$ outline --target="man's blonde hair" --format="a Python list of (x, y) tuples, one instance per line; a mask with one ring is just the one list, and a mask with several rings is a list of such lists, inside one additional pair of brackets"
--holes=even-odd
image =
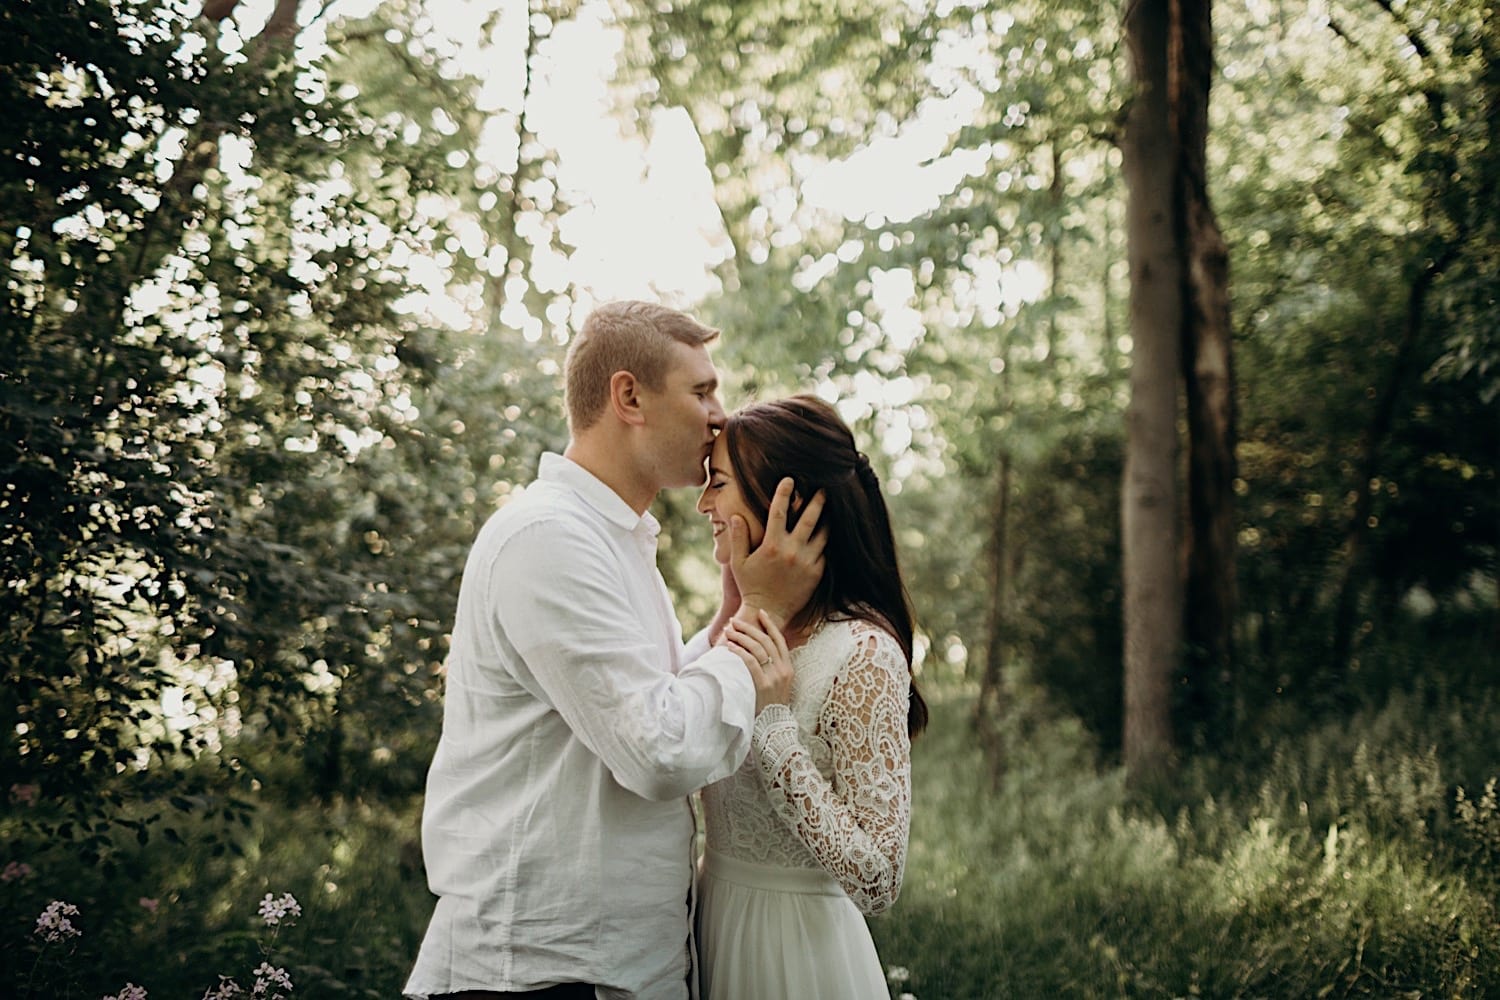
[(704, 325), (684, 312), (649, 302), (627, 300), (602, 304), (593, 310), (570, 345), (565, 362), (565, 398), (571, 432), (576, 433), (594, 425), (604, 413), (608, 401), (610, 381), (615, 372), (627, 371), (648, 388), (660, 389), (671, 363), (671, 346), (674, 342), (695, 346), (707, 345), (718, 337), (721, 331)]

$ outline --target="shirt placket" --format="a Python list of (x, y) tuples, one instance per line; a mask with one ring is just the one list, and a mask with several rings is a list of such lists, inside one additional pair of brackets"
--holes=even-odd
[[(667, 656), (673, 675), (681, 670), (680, 650), (675, 641), (677, 620), (656, 565), (656, 535), (643, 523), (633, 532), (642, 560), (642, 568), (646, 575), (646, 584), (657, 614), (661, 648)], [(697, 891), (696, 862), (691, 848), (685, 861), (689, 870), (687, 908), (688, 985), (690, 1000), (698, 1000), (699, 994), (696, 925)], [(692, 844), (696, 844), (698, 818), (693, 796), (689, 795), (682, 799), (688, 811), (693, 837)]]

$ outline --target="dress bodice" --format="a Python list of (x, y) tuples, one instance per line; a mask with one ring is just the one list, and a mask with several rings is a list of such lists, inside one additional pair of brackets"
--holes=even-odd
[(792, 653), (794, 678), (789, 706), (768, 706), (756, 719), (750, 754), (737, 772), (703, 790), (708, 848), (742, 861), (796, 868), (821, 868), (832, 874), (863, 913), (879, 913), (896, 900), (904, 867), (911, 804), (910, 745), (907, 728), (910, 681), (908, 665), (899, 645), (887, 631), (861, 618), (827, 622)]

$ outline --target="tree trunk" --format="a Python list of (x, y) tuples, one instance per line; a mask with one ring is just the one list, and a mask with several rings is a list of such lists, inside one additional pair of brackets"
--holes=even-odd
[(1007, 642), (1010, 566), (1009, 528), (1012, 460), (1008, 448), (1002, 446), (999, 452), (995, 492), (994, 519), (989, 549), (990, 567), (990, 598), (988, 606), (985, 653), (974, 721), (980, 744), (993, 778), (998, 780), (1006, 766), (1003, 743), (999, 736), (1004, 706), (1002, 702)]
[[(1000, 434), (997, 450), (997, 464), (992, 528), (988, 553), (990, 573), (985, 652), (974, 720), (979, 740), (994, 779), (998, 780), (1005, 768), (1003, 742), (1000, 738), (1004, 678), (1003, 671), (1006, 662), (1009, 601), (1013, 555), (1011, 549), (1010, 526), (1013, 458), (1006, 436), (1009, 432), (1009, 425)], [(1010, 390), (1012, 367), (1011, 339), (1009, 331), (1001, 328), (997, 345), (1001, 362), (999, 395), (1002, 412), (1013, 411), (1013, 396)]]
[(1227, 248), (1209, 201), (1206, 160), (1209, 92), (1213, 66), (1211, 0), (1177, 0), (1170, 53), (1173, 115), (1176, 138), (1179, 240), (1185, 254), (1182, 368), (1185, 390), (1189, 446), (1187, 477), (1189, 526), (1186, 542), (1185, 697), (1178, 717), (1197, 745), (1211, 747), (1230, 736), (1233, 728), (1233, 628), (1236, 612), (1235, 414)]
[[(1056, 301), (1061, 292), (1063, 261), (1062, 257), (1063, 209), (1065, 191), (1062, 177), (1063, 169), (1063, 160), (1060, 137), (1053, 137), (1050, 142), (1051, 174), (1049, 189), (1050, 246), (1049, 251), (1049, 297)], [(1048, 350), (1047, 361), (1049, 366), (1056, 364), (1059, 343), (1059, 317), (1061, 310), (1054, 308), (1050, 312), (1047, 335)]]
[(1173, 192), (1175, 154), (1170, 117), (1167, 63), (1170, 16), (1170, 0), (1133, 0), (1125, 9), (1124, 29), (1135, 87), (1122, 143), (1123, 167), (1128, 186), (1127, 216), (1132, 352), (1125, 466), (1122, 487), (1122, 551), (1124, 595), (1124, 755), (1128, 775), (1137, 780), (1165, 770), (1172, 750), (1171, 691), (1181, 644), (1182, 600), (1178, 558), (1177, 438), (1176, 434), (1182, 281)]

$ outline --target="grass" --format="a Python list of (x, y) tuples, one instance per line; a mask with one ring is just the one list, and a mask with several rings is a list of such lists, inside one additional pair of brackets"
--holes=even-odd
[(1470, 806), (1472, 832), (1459, 835), (1453, 821), (1459, 797), (1445, 778), (1448, 759), (1466, 761), (1476, 739), (1500, 746), (1500, 717), (1492, 702), (1448, 705), (1448, 720), (1436, 727), (1414, 699), (1394, 699), (1386, 709), (1289, 739), (1261, 769), (1186, 768), (1169, 791), (1148, 802), (1130, 796), (1119, 773), (1088, 762), (1067, 719), (1031, 727), (1027, 741), (1009, 741), (1005, 774), (993, 782), (970, 735), (968, 694), (952, 689), (934, 699), (934, 725), (916, 748), (915, 811), (906, 888), (891, 915), (872, 924), (884, 962), (910, 971), (903, 988), (922, 1000), (991, 1000), (1038, 997), (1482, 997), (1500, 994), (1500, 930), (1491, 857), (1500, 832), (1494, 807)]
[[(1500, 746), (1500, 710), (1495, 699), (1396, 697), (1378, 709), (1286, 737), (1253, 764), (1206, 761), (1183, 769), (1171, 786), (1148, 797), (1130, 793), (1118, 771), (1097, 763), (1079, 725), (1034, 703), (1004, 740), (1006, 768), (997, 782), (982, 759), (968, 723), (973, 692), (952, 685), (932, 692), (933, 724), (916, 746), (915, 811), (905, 888), (894, 910), (871, 923), (884, 963), (907, 970), (897, 988), (924, 1000), (1060, 997), (1479, 997), (1500, 995), (1499, 812), (1491, 782), (1500, 760), (1475, 748)], [(184, 848), (158, 840), (120, 855), (126, 862), (109, 874), (72, 864), (63, 850), (33, 850), (33, 874), (6, 884), (0, 908), (0, 974), (24, 996), (99, 998), (134, 981), (154, 997), (201, 997), (224, 973), (249, 987), (251, 970), (267, 956), (290, 972), (299, 998), (396, 998), (431, 910), (415, 845), (419, 803), (350, 800), (263, 806), (236, 853), (212, 854), (189, 829)], [(83, 937), (38, 955), (32, 925), (43, 906), (56, 897), (80, 904)], [(285, 892), (301, 901), (304, 915), (272, 940), (255, 913), (261, 897)], [(6, 828), (12, 851), (26, 851)]]

